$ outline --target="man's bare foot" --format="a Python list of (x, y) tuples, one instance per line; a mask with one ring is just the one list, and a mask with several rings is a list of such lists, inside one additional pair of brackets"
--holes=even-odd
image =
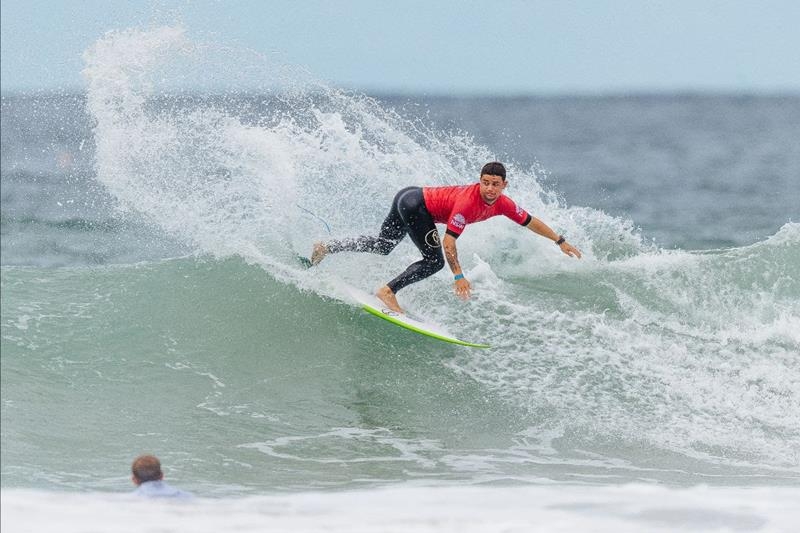
[(377, 298), (381, 300), (389, 309), (398, 313), (404, 314), (405, 312), (401, 309), (397, 300), (394, 292), (387, 286), (383, 286), (376, 291)]
[(321, 262), (324, 257), (328, 254), (328, 249), (323, 242), (319, 242), (314, 244), (312, 253), (311, 258), (311, 266), (316, 265)]

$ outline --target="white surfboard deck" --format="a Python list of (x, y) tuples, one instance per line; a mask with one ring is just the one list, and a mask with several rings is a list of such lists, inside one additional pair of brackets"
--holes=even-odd
[(367, 312), (391, 323), (427, 337), (458, 345), (479, 348), (490, 348), (487, 344), (468, 342), (455, 337), (440, 326), (432, 324), (425, 320), (391, 310), (375, 296), (346, 285), (347, 293)]

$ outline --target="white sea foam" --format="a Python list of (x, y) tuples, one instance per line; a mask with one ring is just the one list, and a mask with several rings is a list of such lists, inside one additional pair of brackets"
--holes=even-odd
[(6, 533), (28, 533), (101, 531), (105, 533), (184, 532), (196, 533), (228, 531), (249, 532), (274, 531), (339, 532), (496, 532), (565, 531), (627, 532), (654, 531), (740, 531), (789, 532), (795, 530), (800, 517), (796, 503), (800, 496), (797, 488), (713, 488), (702, 486), (685, 489), (672, 489), (653, 485), (597, 486), (550, 485), (507, 488), (469, 487), (404, 487), (365, 491), (330, 493), (314, 492), (217, 500), (199, 499), (190, 502), (142, 501), (130, 496), (107, 494), (70, 494), (4, 489), (2, 493), (2, 530)]

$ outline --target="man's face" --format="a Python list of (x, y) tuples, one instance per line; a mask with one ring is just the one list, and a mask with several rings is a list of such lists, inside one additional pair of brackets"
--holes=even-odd
[(506, 181), (500, 176), (485, 174), (480, 176), (480, 194), (484, 202), (490, 205), (494, 203), (500, 196), (503, 190), (506, 186)]

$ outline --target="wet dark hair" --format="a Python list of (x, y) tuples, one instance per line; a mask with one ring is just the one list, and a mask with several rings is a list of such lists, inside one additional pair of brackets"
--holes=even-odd
[(481, 175), (491, 175), (500, 176), (505, 182), (506, 178), (506, 170), (503, 164), (499, 162), (495, 161), (487, 163), (483, 166), (481, 171)]

